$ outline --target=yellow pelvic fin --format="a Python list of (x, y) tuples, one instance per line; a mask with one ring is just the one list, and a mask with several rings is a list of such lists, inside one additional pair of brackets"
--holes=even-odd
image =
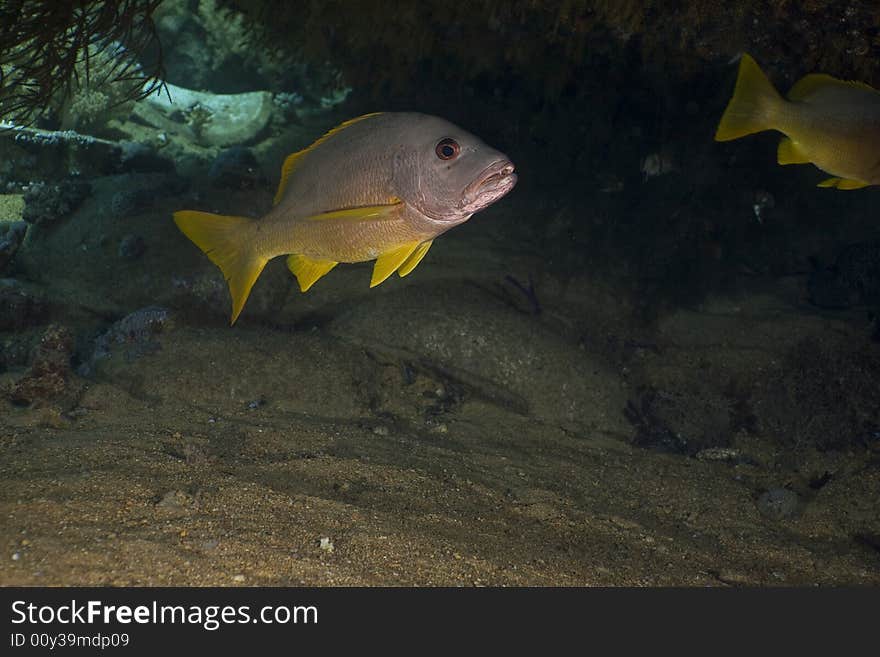
[(312, 221), (339, 220), (360, 221), (379, 220), (393, 216), (402, 207), (402, 202), (396, 198), (392, 198), (390, 203), (385, 205), (363, 206), (330, 211), (307, 217), (306, 220)]
[(381, 114), (381, 111), (360, 116), (346, 121), (329, 131), (309, 146), (287, 157), (282, 167), (280, 182), (274, 200), (274, 204), (277, 205), (283, 197), (290, 176), (295, 171), (303, 156), (339, 132), (353, 124), (365, 119)]
[(866, 91), (877, 92), (874, 88), (865, 83), (857, 81), (849, 81), (841, 80), (827, 74), (809, 74), (800, 79), (790, 90), (787, 95), (788, 99), (794, 101), (799, 101), (804, 100), (814, 94), (817, 90), (832, 86), (843, 87), (853, 89), (858, 89)]
[(715, 135), (715, 141), (729, 141), (750, 134), (774, 128), (776, 109), (783, 100), (752, 57), (745, 53), (741, 60), (734, 93), (721, 119)]
[(379, 256), (376, 261), (373, 271), (370, 285), (371, 289), (384, 281), (406, 261), (419, 245), (419, 242), (411, 242), (398, 247)]
[(173, 213), (174, 220), (179, 229), (209, 257), (213, 263), (221, 269), (228, 284), (232, 302), (231, 324), (235, 323), (255, 282), (269, 259), (257, 255), (249, 246), (249, 233), (253, 220), (245, 217), (218, 215), (204, 212), (184, 210)]
[(290, 270), (296, 277), (300, 286), (301, 292), (305, 293), (314, 283), (335, 267), (339, 263), (329, 260), (314, 259), (303, 255), (294, 254), (287, 257), (287, 265)]
[(420, 262), (428, 251), (432, 244), (432, 240), (429, 240), (418, 245), (412, 253), (403, 263), (397, 271), (400, 277), (403, 277), (411, 273)]
[(783, 137), (778, 145), (777, 156), (778, 164), (782, 165), (795, 164), (802, 164), (812, 162), (809, 158), (800, 151), (798, 145), (791, 139), (787, 137)]
[(831, 188), (835, 188), (843, 190), (851, 190), (858, 189), (869, 186), (870, 183), (868, 183), (861, 181), (836, 177), (827, 179), (817, 185), (818, 187)]

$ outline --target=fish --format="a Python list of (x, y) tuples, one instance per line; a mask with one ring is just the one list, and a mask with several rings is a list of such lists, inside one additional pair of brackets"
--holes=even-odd
[(880, 184), (880, 92), (863, 82), (841, 80), (826, 74), (809, 74), (799, 80), (783, 99), (753, 58), (745, 53), (741, 59), (734, 93), (721, 118), (715, 137), (715, 141), (726, 141), (767, 130), (776, 130), (784, 134), (777, 148), (777, 160), (780, 165), (811, 163), (832, 176), (819, 183), (819, 187), (849, 190)]
[(195, 210), (183, 210), (172, 213), (177, 227), (219, 267), (227, 281), (232, 301), (231, 325), (236, 322), (256, 280), (269, 260), (283, 255), (303, 294), (339, 263), (354, 263), (375, 260), (369, 287), (375, 287), (392, 275), (408, 276), (423, 259), (436, 238), (507, 195), (518, 181), (513, 161), (472, 134), (439, 117), (419, 113), (377, 112), (353, 118), (335, 127), (306, 148), (285, 158), (273, 208), (261, 219), (213, 214)]

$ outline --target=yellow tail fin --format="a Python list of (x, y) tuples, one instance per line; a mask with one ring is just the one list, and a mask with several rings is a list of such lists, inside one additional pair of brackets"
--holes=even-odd
[(778, 107), (784, 102), (778, 93), (752, 57), (745, 53), (741, 60), (734, 93), (720, 121), (715, 137), (715, 141), (727, 141), (739, 138), (749, 134), (776, 128), (774, 124)]
[(231, 324), (235, 323), (255, 282), (269, 259), (256, 255), (249, 246), (248, 232), (253, 219), (242, 217), (218, 215), (204, 212), (184, 210), (173, 213), (174, 220), (179, 229), (194, 243), (221, 269), (228, 284), (232, 302)]

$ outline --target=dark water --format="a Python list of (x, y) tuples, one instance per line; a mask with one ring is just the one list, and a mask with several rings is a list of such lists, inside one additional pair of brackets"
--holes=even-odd
[[(229, 8), (166, 1), (154, 14), (168, 88), (137, 102), (125, 99), (129, 86), (96, 76), (0, 134), (0, 537), (0, 584), (755, 584), (784, 585), (877, 583), (880, 560), (880, 333), (880, 237), (876, 186), (850, 192), (815, 187), (826, 176), (811, 165), (777, 167), (775, 132), (717, 144), (712, 136), (734, 86), (737, 54), (751, 51), (781, 91), (810, 71), (879, 84), (872, 28), (877, 10), (858, 6), (841, 19), (829, 2), (766, 22), (733, 20), (758, 5), (701, 13), (686, 4), (661, 10), (637, 3), (472, 3), (467, 11), (447, 3), (331, 3), (261, 15), (259, 2)], [(416, 111), (444, 117), (510, 156), (520, 178), (513, 192), (437, 239), (415, 272), (369, 289), (371, 263), (341, 264), (303, 295), (280, 257), (268, 263), (234, 328), (228, 325), (230, 300), (223, 274), (175, 227), (171, 213), (183, 209), (257, 218), (270, 211), (284, 159), (344, 120), (374, 111)], [(158, 48), (148, 40), (137, 48), (97, 50), (91, 57), (97, 70), (129, 55), (150, 75)], [(329, 170), (326, 185), (342, 184)]]

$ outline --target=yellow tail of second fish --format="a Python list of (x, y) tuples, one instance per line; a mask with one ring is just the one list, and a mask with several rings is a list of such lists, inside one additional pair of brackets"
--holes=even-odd
[(755, 61), (750, 55), (744, 54), (741, 60), (734, 93), (722, 117), (715, 135), (715, 141), (729, 141), (750, 134), (770, 129), (777, 129), (778, 112), (784, 101)]
[(179, 229), (209, 257), (213, 263), (221, 269), (228, 284), (232, 302), (231, 324), (235, 323), (245, 303), (254, 284), (268, 261), (252, 248), (249, 234), (254, 220), (243, 217), (219, 215), (203, 212), (186, 210), (173, 213), (174, 220)]

